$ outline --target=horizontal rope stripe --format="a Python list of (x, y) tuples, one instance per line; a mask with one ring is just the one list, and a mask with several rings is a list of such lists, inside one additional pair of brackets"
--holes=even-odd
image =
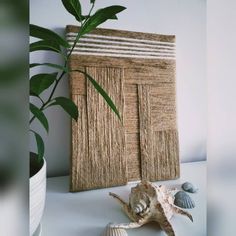
[[(79, 43), (77, 43), (72, 54), (83, 55), (87, 55), (104, 56), (133, 58), (160, 59), (166, 59), (175, 60), (175, 43), (169, 42), (150, 40), (121, 37), (92, 34), (88, 34), (80, 38)], [(72, 47), (76, 38), (77, 33), (69, 32), (66, 36), (68, 41), (70, 45), (69, 51)]]
[[(80, 39), (80, 41), (87, 42), (110, 43), (123, 45), (127, 45), (132, 46), (130, 45), (141, 46), (153, 46), (151, 47), (157, 46), (172, 49), (176, 48), (175, 47), (174, 43), (172, 46), (168, 44), (161, 42), (154, 43), (150, 44), (150, 43), (135, 42), (131, 42), (124, 40), (126, 41), (119, 41), (108, 39), (110, 40), (104, 39), (104, 40), (92, 38), (86, 38), (84, 37)], [(75, 41), (76, 37), (73, 37), (67, 36), (67, 40), (70, 41)]]
[(103, 54), (104, 53), (120, 54), (133, 55), (143, 55), (143, 56), (147, 55), (156, 56), (160, 56), (175, 57), (175, 54), (161, 53), (151, 52), (147, 52), (131, 51), (133, 50), (127, 51), (122, 50), (106, 49), (100, 50), (96, 48), (77, 48), (73, 50), (79, 52), (83, 51), (86, 52), (95, 52)]
[[(92, 38), (105, 39), (121, 41), (124, 41), (129, 42), (127, 41), (134, 42), (142, 43), (157, 44), (164, 44), (172, 46), (175, 46), (175, 43), (171, 42), (167, 42), (151, 40), (138, 39), (132, 38), (121, 37), (113, 36), (109, 36), (93, 34), (87, 34), (81, 38)], [(77, 33), (76, 33), (71, 32), (67, 33), (68, 38), (69, 37), (74, 37), (74, 39), (77, 35)]]
[[(136, 46), (142, 47), (146, 46), (144, 47), (153, 47), (151, 48), (159, 47), (169, 49), (171, 50), (175, 50), (175, 47), (163, 46), (165, 45), (160, 44), (152, 45), (148, 44), (132, 43), (126, 42), (122, 42), (112, 41), (104, 40), (100, 41), (102, 40), (86, 39), (84, 38), (79, 40), (81, 41), (79, 42), (88, 43), (86, 42), (95, 43), (103, 44), (120, 45), (133, 46), (137, 47)], [(69, 42), (74, 42), (75, 38), (68, 37), (67, 40)]]
[(99, 50), (103, 51), (107, 50), (111, 50), (119, 52), (120, 51), (132, 52), (147, 53), (159, 53), (171, 55), (175, 55), (175, 53), (174, 51), (162, 50), (152, 50), (145, 48), (137, 48), (119, 47), (111, 47), (102, 45), (100, 46), (94, 45), (96, 46), (90, 46), (89, 44), (89, 48), (87, 45), (83, 44), (80, 44), (73, 49), (76, 49), (78, 50), (83, 49), (81, 50), (86, 49)]
[(152, 56), (148, 55), (150, 56), (140, 55), (133, 55), (117, 54), (106, 53), (90, 52), (83, 52), (73, 51), (72, 55), (86, 55), (103, 56), (117, 57), (130, 58), (136, 58), (153, 59), (164, 59), (175, 60), (175, 57), (170, 57), (156, 56)]
[[(151, 51), (162, 52), (171, 53), (175, 53), (175, 50), (163, 47), (148, 47), (142, 48), (144, 47), (138, 47), (134, 45), (132, 47), (123, 45), (122, 46), (118, 45), (105, 44), (89, 43), (88, 43), (81, 41), (75, 45), (77, 46), (75, 47), (79, 47), (96, 48), (110, 48), (124, 50), (144, 51)], [(72, 45), (73, 47), (73, 41), (68, 41), (71, 47)]]

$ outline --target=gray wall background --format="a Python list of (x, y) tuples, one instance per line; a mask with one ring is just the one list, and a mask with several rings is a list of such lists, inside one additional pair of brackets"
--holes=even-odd
[[(206, 92), (207, 88), (206, 75), (206, 0), (151, 0), (147, 1), (143, 0), (97, 0), (97, 8), (115, 4), (128, 7), (125, 11), (118, 15), (118, 21), (111, 21), (103, 24), (102, 27), (126, 30), (165, 34), (176, 34), (177, 66), (177, 97), (178, 123), (180, 143), (180, 154), (181, 162), (201, 161), (206, 159), (206, 148), (207, 96)], [(41, 126), (36, 122), (32, 125), (44, 138), (46, 145), (45, 157), (47, 161), (48, 175), (53, 176), (65, 175), (69, 173), (71, 132), (70, 131), (70, 118), (59, 108), (53, 108), (45, 112), (49, 120), (50, 129), (48, 136)], [(60, 0), (30, 0), (30, 23), (35, 24), (55, 30), (62, 35), (64, 34), (64, 29), (67, 24), (77, 24), (73, 17), (68, 14), (64, 8)], [(61, 63), (61, 59), (52, 53), (46, 52), (36, 52), (31, 55), (31, 60), (35, 62), (48, 62)], [(64, 79), (58, 89), (56, 94), (62, 96), (69, 96), (69, 88), (67, 79)], [(88, 11), (90, 1), (86, 0), (81, 0), (84, 12)], [(32, 71), (32, 75), (35, 73), (50, 72), (50, 69), (41, 68), (37, 68)], [(35, 149), (35, 142), (32, 136), (30, 142), (30, 149)], [(47, 92), (45, 92), (44, 96), (47, 96)]]

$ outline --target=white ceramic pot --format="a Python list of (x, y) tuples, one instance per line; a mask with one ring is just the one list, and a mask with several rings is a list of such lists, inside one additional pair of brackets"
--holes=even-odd
[(46, 162), (44, 158), (44, 163), (40, 170), (33, 176), (30, 179), (30, 228), (30, 235), (33, 235), (40, 223), (43, 213), (45, 204), (46, 190)]

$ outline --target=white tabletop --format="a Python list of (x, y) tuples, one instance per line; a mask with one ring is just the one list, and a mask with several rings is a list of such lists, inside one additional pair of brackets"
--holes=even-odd
[[(69, 193), (69, 177), (62, 177), (48, 178), (47, 183), (47, 190), (45, 210), (42, 222), (42, 232), (41, 236), (100, 236), (106, 224), (110, 222), (121, 223), (129, 222), (129, 220), (123, 212), (120, 206), (113, 198), (108, 195), (109, 192), (113, 192), (118, 194), (128, 201), (129, 189), (136, 184), (132, 183), (125, 186), (103, 189), (74, 193)], [(206, 162), (195, 162), (193, 163), (189, 163), (181, 164), (181, 178), (177, 180), (156, 182), (158, 184), (164, 184), (168, 186), (174, 186), (180, 189), (180, 185), (186, 181), (190, 181), (200, 189), (196, 194), (190, 194), (195, 202), (196, 208), (188, 210), (192, 215), (194, 219), (194, 224), (187, 218), (181, 215), (174, 215), (171, 221), (177, 236), (203, 236), (207, 235), (206, 230)], [(143, 228), (127, 230), (129, 236), (162, 236), (166, 235), (159, 227), (156, 223), (152, 223), (141, 227)]]

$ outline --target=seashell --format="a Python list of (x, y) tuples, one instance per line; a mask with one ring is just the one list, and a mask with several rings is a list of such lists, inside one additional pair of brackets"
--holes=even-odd
[(165, 186), (157, 186), (147, 181), (142, 181), (132, 188), (129, 197), (129, 202), (124, 201), (121, 197), (114, 193), (109, 194), (118, 201), (121, 205), (124, 211), (132, 222), (128, 223), (123, 223), (114, 225), (109, 227), (117, 228), (121, 229), (121, 228), (125, 229), (138, 228), (145, 224), (153, 221), (158, 223), (168, 236), (174, 236), (175, 234), (174, 230), (169, 220), (170, 220), (174, 213), (184, 215), (188, 217), (192, 222), (194, 218), (187, 212), (173, 205), (174, 199), (172, 191)]
[(139, 214), (145, 211), (147, 208), (148, 207), (146, 202), (142, 199), (138, 202), (138, 203), (133, 206), (131, 207), (133, 207), (133, 211), (137, 214)]
[(198, 190), (196, 187), (195, 188), (193, 184), (189, 182), (186, 182), (182, 184), (182, 189), (187, 192), (194, 193), (196, 193)]
[(174, 204), (179, 207), (183, 208), (187, 208), (190, 209), (195, 207), (195, 203), (194, 202), (191, 198), (187, 193), (183, 191), (180, 191), (176, 193), (175, 196)]
[(127, 231), (126, 233), (125, 229), (115, 227), (111, 227), (113, 226), (113, 223), (109, 223), (106, 227), (102, 235), (103, 236), (128, 236)]

